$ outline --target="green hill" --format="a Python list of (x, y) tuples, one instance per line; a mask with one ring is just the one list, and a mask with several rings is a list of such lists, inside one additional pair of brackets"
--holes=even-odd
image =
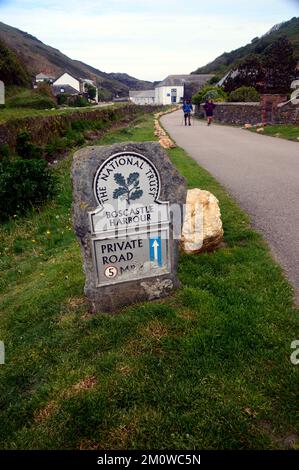
[[(50, 46), (45, 44), (35, 37), (25, 32), (13, 27), (0, 22), (0, 41), (4, 44), (6, 49), (10, 51), (12, 56), (28, 70), (31, 80), (40, 72), (46, 73), (57, 77), (65, 71), (75, 76), (82, 78), (88, 78), (94, 80), (107, 94), (111, 96), (128, 96), (130, 87), (133, 83), (135, 89), (145, 89), (152, 88), (152, 83), (136, 79), (125, 74), (111, 74), (103, 72), (93, 67), (78, 60), (73, 60), (58, 50)], [(0, 48), (0, 66), (5, 58)], [(15, 75), (15, 81), (22, 75), (20, 69)], [(2, 74), (0, 68), (0, 78), (10, 85), (10, 81), (7, 82)], [(24, 84), (23, 83), (11, 83), (14, 84)]]
[(230, 52), (226, 52), (208, 64), (195, 70), (192, 74), (208, 74), (213, 73), (223, 75), (229, 70), (235, 67), (239, 61), (244, 59), (251, 54), (262, 54), (266, 48), (276, 40), (279, 36), (287, 36), (294, 48), (295, 57), (299, 63), (299, 17), (295, 17), (288, 21), (275, 26), (266, 34), (259, 38), (255, 38), (248, 44)]

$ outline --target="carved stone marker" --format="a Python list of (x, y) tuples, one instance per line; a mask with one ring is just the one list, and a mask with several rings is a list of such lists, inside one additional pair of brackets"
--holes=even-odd
[(112, 311), (122, 306), (144, 300), (150, 300), (167, 295), (179, 284), (176, 275), (179, 241), (183, 219), (183, 206), (186, 200), (186, 192), (185, 181), (175, 169), (164, 150), (155, 141), (142, 143), (125, 143), (108, 146), (87, 147), (75, 153), (72, 168), (73, 194), (73, 225), (81, 247), (86, 278), (85, 293), (90, 301), (93, 312)]

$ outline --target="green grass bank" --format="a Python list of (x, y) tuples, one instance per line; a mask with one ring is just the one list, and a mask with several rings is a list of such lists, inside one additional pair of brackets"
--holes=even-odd
[[(169, 150), (169, 156), (188, 181), (189, 188), (198, 187), (212, 191), (220, 201), (225, 233), (225, 244), (217, 252), (195, 256), (181, 254), (179, 266), (179, 275), (182, 286), (174, 295), (161, 301), (134, 305), (112, 316), (105, 314), (90, 315), (83, 293), (84, 278), (79, 248), (72, 229), (70, 212), (71, 202), (70, 168), (72, 155), (58, 163), (56, 171), (60, 182), (60, 189), (56, 199), (41, 210), (19, 219), (12, 219), (0, 228), (1, 264), (0, 291), (0, 339), (4, 341), (6, 350), (6, 364), (0, 366), (1, 408), (0, 449), (283, 449), (296, 447), (298, 428), (297, 404), (299, 367), (290, 363), (291, 342), (298, 337), (298, 310), (293, 306), (291, 289), (262, 239), (250, 226), (248, 218), (213, 178), (196, 164), (181, 148)], [(123, 141), (153, 140), (153, 116), (139, 117), (133, 124), (105, 135), (98, 144), (110, 144)]]

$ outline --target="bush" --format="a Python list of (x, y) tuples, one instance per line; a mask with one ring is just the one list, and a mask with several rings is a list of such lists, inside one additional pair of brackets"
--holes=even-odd
[(41, 158), (42, 156), (42, 148), (37, 146), (31, 142), (31, 135), (27, 132), (22, 132), (17, 136), (16, 145), (16, 151), (18, 156), (23, 158), (24, 159), (30, 159)]
[(84, 144), (85, 140), (84, 135), (80, 132), (76, 130), (69, 129), (67, 133), (66, 134), (66, 138), (68, 142), (68, 146), (70, 147), (75, 146), (79, 146)]
[(204, 102), (208, 99), (213, 99), (214, 101), (221, 102), (226, 100), (227, 99), (227, 95), (223, 89), (222, 87), (208, 86), (206, 86), (203, 88), (191, 98), (193, 103), (198, 105)]
[(9, 144), (2, 144), (0, 147), (0, 160), (7, 158), (9, 158), (10, 154), (10, 149), (8, 145)]
[(56, 96), (58, 105), (64, 105), (68, 104), (69, 99), (70, 97), (70, 95), (65, 93), (60, 93)]
[(95, 87), (91, 85), (88, 85), (84, 88), (86, 88), (86, 91), (88, 95), (88, 97), (90, 100), (94, 100), (96, 97), (97, 92), (96, 87)]
[(112, 92), (106, 89), (100, 88), (98, 91), (98, 97), (99, 101), (107, 101), (112, 100), (113, 96)]
[(44, 160), (25, 160), (18, 158), (14, 160), (6, 160), (0, 163), (0, 218), (2, 221), (15, 214), (23, 214), (29, 209), (33, 207), (39, 206), (54, 195), (56, 191), (56, 179)]
[(34, 91), (34, 93), (37, 93), (41, 95), (46, 96), (52, 99), (53, 101), (53, 96), (52, 89), (49, 83), (45, 82), (41, 82), (37, 84), (37, 87)]
[(69, 143), (67, 138), (65, 137), (54, 137), (45, 147), (45, 151), (47, 156), (52, 157), (56, 155), (56, 154), (60, 154), (65, 150), (67, 149)]
[(79, 96), (76, 96), (72, 104), (72, 106), (77, 107), (85, 107), (90, 105), (90, 104), (86, 98), (78, 95)]
[(228, 97), (228, 101), (233, 102), (259, 102), (260, 100), (260, 95), (254, 87), (246, 86), (242, 86), (231, 92)]
[(214, 75), (208, 82), (209, 85), (214, 85), (214, 86), (221, 80), (222, 76), (218, 75)]
[(40, 93), (37, 88), (37, 90), (27, 90), (22, 92), (15, 96), (10, 97), (7, 101), (7, 107), (12, 108), (20, 108), (43, 109), (48, 109), (57, 107), (55, 98), (46, 94), (46, 90), (47, 89), (43, 88)]

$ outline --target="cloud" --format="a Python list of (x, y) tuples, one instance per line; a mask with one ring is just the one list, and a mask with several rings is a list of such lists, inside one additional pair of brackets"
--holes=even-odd
[[(106, 72), (126, 72), (139, 78), (155, 80), (160, 79), (171, 73), (188, 73), (212, 60), (224, 51), (229, 51), (246, 43), (256, 36), (261, 35), (277, 22), (282, 21), (281, 13), (269, 11), (265, 6), (264, 15), (261, 2), (256, 0), (249, 2), (226, 0), (226, 9), (223, 8), (223, 1), (214, 0), (212, 6), (209, 2), (166, 0), (86, 0), (61, 1), (53, 0), (41, 0), (37, 3), (30, 0), (14, 1), (1, 8), (1, 19), (5, 22), (28, 32), (73, 58), (83, 61)], [(273, 0), (270, 4), (280, 5), (280, 0)]]

